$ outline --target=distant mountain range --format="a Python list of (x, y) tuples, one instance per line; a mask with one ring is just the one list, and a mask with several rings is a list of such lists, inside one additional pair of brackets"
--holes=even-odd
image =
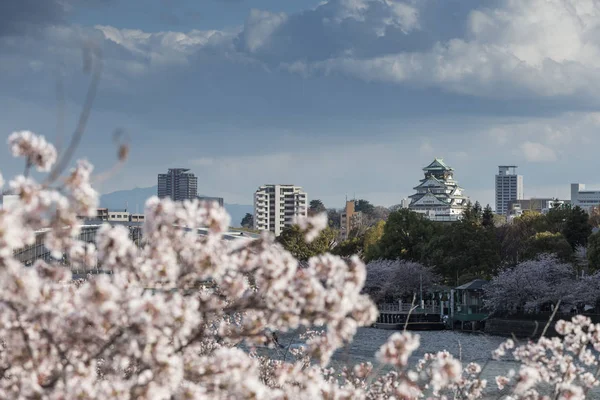
[[(114, 210), (123, 210), (127, 208), (129, 212), (143, 212), (145, 203), (148, 198), (157, 194), (157, 186), (145, 188), (139, 188), (117, 191), (100, 196), (100, 206)], [(231, 204), (225, 203), (225, 208), (231, 217), (231, 227), (239, 227), (243, 218), (246, 213), (253, 213), (253, 205), (247, 205)]]

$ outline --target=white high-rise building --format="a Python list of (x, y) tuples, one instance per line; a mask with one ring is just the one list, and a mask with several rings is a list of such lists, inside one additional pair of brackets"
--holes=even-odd
[(308, 202), (307, 195), (300, 186), (277, 184), (271, 184), (259, 187), (254, 196), (254, 229), (273, 232), (276, 236), (280, 235), (284, 228), (292, 225), (295, 216), (307, 216), (308, 208)]
[(523, 199), (523, 176), (517, 174), (516, 171), (517, 166), (499, 166), (499, 171), (495, 178), (495, 212), (500, 215), (507, 215), (509, 210), (509, 204), (511, 201)]
[(573, 207), (578, 206), (588, 212), (592, 209), (591, 208), (600, 206), (600, 190), (586, 190), (585, 184), (577, 183), (573, 183), (571, 186), (571, 204)]

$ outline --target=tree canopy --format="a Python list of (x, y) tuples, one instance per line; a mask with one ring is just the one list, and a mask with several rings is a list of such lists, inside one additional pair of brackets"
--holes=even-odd
[(246, 213), (241, 222), (241, 226), (247, 228), (252, 228), (253, 226), (253, 215), (249, 213)]
[(309, 208), (308, 210), (310, 214), (317, 214), (322, 213), (327, 211), (326, 207), (325, 206), (322, 201), (318, 199), (314, 199), (309, 202)]
[(296, 225), (285, 228), (276, 240), (280, 244), (296, 258), (301, 261), (305, 261), (312, 257), (329, 252), (333, 247), (338, 234), (335, 230), (328, 227), (320, 233), (316, 239), (310, 243), (306, 242), (304, 232)]

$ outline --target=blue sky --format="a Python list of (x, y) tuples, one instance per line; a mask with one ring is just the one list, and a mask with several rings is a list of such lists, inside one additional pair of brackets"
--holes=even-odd
[[(201, 193), (223, 196), (230, 203), (251, 204), (253, 190), (265, 183), (286, 182), (304, 186), (311, 198), (321, 198), (328, 207), (342, 207), (345, 195), (363, 197), (376, 204), (391, 205), (410, 195), (430, 159), (441, 157), (456, 170), (455, 176), (471, 199), (493, 204), (493, 186), (497, 165), (516, 164), (525, 178), (525, 196), (568, 196), (571, 181), (600, 187), (596, 169), (600, 122), (600, 0), (418, 0), (331, 0), (327, 1), (171, 0), (10, 0), (0, 4), (0, 130), (6, 138), (14, 130), (31, 129), (54, 141), (57, 136), (57, 81), (63, 76), (67, 134), (73, 130), (89, 77), (82, 72), (82, 45), (91, 43), (103, 52), (104, 71), (92, 116), (77, 156), (90, 158), (98, 173), (110, 169), (115, 162), (114, 130), (123, 129), (131, 146), (131, 160), (115, 176), (96, 185), (99, 192), (156, 185), (156, 175), (170, 167), (189, 167), (198, 175)], [(21, 172), (22, 165), (0, 149), (0, 170), (6, 178)]]

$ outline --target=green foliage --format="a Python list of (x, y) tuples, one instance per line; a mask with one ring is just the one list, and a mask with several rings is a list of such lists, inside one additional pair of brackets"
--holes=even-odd
[(253, 215), (249, 213), (246, 213), (241, 222), (241, 226), (245, 228), (249, 228), (253, 227)]
[[(403, 208), (391, 212), (386, 222), (380, 221), (375, 224), (366, 224), (356, 237), (343, 242), (335, 249), (335, 253), (344, 256), (360, 253), (366, 261), (381, 259), (393, 260), (400, 259), (420, 262), (435, 269), (448, 284), (454, 285), (476, 278), (491, 278), (501, 266), (513, 266), (525, 260), (534, 259), (542, 254), (553, 253), (562, 261), (570, 262), (575, 259), (573, 249), (586, 244), (591, 231), (588, 215), (581, 208), (560, 206), (553, 209), (546, 215), (535, 212), (526, 212), (520, 217), (514, 219), (508, 224), (501, 224), (489, 205), (484, 208), (477, 202), (467, 206), (462, 220), (450, 224), (430, 221), (422, 215)], [(588, 256), (590, 267), (600, 269), (600, 238), (594, 235), (588, 247)], [(377, 210), (366, 201), (360, 199), (356, 202), (358, 210), (371, 210), (373, 216)], [(370, 221), (377, 221), (372, 216)]]
[(331, 253), (343, 257), (349, 257), (355, 255), (362, 255), (364, 250), (363, 245), (363, 238), (355, 237), (344, 241), (340, 243), (332, 249)]
[(467, 222), (473, 224), (481, 224), (483, 210), (478, 200), (474, 205), (470, 202), (467, 204), (463, 213), (462, 221)]
[(373, 260), (379, 257), (379, 243), (384, 233), (386, 222), (382, 220), (380, 220), (373, 226), (368, 229), (365, 234), (363, 239), (364, 257), (366, 261)]
[(590, 269), (596, 271), (600, 270), (600, 232), (597, 232), (589, 237), (587, 248), (587, 256), (589, 264)]
[(507, 219), (506, 216), (497, 214), (493, 214), (493, 225), (497, 227), (500, 226), (504, 225), (507, 223)]
[(571, 208), (567, 216), (564, 228), (562, 232), (574, 251), (574, 249), (579, 245), (586, 246), (588, 239), (592, 232), (592, 228), (589, 223), (589, 216), (583, 209), (578, 206)]
[(556, 203), (550, 211), (546, 215), (547, 220), (550, 226), (549, 230), (553, 232), (562, 232), (565, 228), (568, 218), (572, 211), (571, 205), (561, 205)]
[(298, 226), (295, 225), (290, 227), (285, 228), (276, 240), (280, 244), (300, 261), (306, 261), (311, 257), (329, 252), (338, 234), (336, 230), (329, 228), (324, 229), (315, 240), (310, 243), (307, 243), (304, 235)]
[(523, 254), (523, 260), (531, 260), (536, 259), (542, 254), (554, 254), (562, 261), (570, 261), (572, 258), (572, 247), (561, 233), (544, 232), (540, 232), (529, 238), (525, 243)]
[(484, 227), (469, 219), (461, 221), (445, 226), (440, 234), (436, 235), (428, 244), (425, 259), (426, 263), (435, 267), (440, 274), (448, 278), (450, 282), (462, 281), (461, 277), (478, 278), (488, 278), (496, 271), (500, 264), (500, 246), (494, 227)]
[(341, 221), (341, 214), (338, 210), (334, 209), (329, 209), (327, 210), (328, 222), (328, 226), (331, 228), (336, 229), (340, 229)]
[(403, 259), (419, 261), (423, 258), (425, 249), (428, 243), (433, 239), (438, 229), (438, 225), (426, 219), (420, 214), (411, 211), (407, 209), (401, 209), (390, 214), (384, 228), (384, 232), (379, 243), (379, 254), (382, 258), (389, 259)]
[(527, 240), (537, 233), (551, 231), (550, 226), (545, 215), (534, 212), (526, 212), (520, 217), (514, 218), (510, 224), (507, 224), (498, 229), (498, 235), (501, 246), (500, 253), (501, 259), (506, 263), (510, 265), (515, 265), (522, 260)]
[(317, 214), (322, 213), (327, 211), (326, 207), (325, 206), (322, 201), (318, 199), (315, 199), (310, 201), (309, 206), (309, 213), (313, 214)]
[(363, 199), (360, 199), (355, 201), (355, 211), (364, 213), (365, 214), (369, 215), (373, 213), (375, 209), (375, 206), (373, 205), (368, 201)]
[(487, 227), (491, 227), (495, 226), (494, 215), (492, 209), (488, 203), (484, 209), (482, 215), (481, 222), (482, 226)]

